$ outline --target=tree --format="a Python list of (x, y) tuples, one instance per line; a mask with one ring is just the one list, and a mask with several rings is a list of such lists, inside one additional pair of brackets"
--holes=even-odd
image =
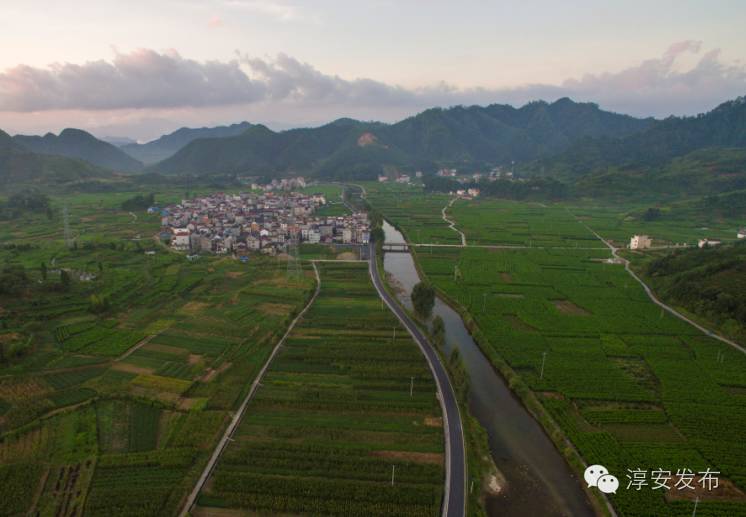
[(438, 315), (433, 320), (431, 333), (432, 337), (433, 343), (437, 348), (442, 348), (445, 343), (445, 326), (442, 317)]
[(659, 219), (661, 216), (661, 211), (659, 208), (651, 207), (646, 210), (646, 211), (643, 216), (644, 221), (653, 221)]
[(71, 281), (71, 277), (67, 271), (63, 269), (60, 273), (60, 279), (63, 290), (68, 290), (70, 286)]
[(433, 288), (423, 282), (420, 282), (415, 285), (412, 291), (411, 296), (412, 301), (415, 312), (421, 317), (426, 319), (431, 315), (435, 300), (435, 292)]

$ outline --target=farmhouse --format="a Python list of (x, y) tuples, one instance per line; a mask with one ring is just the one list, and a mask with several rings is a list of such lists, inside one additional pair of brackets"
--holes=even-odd
[(191, 233), (189, 229), (185, 228), (175, 228), (173, 231), (171, 241), (171, 246), (175, 249), (182, 251), (190, 250), (190, 237)]
[(712, 247), (717, 246), (721, 244), (721, 240), (716, 240), (705, 238), (704, 239), (700, 239), (698, 242), (698, 247), (701, 248)]
[(645, 235), (634, 235), (630, 241), (630, 249), (636, 250), (639, 249), (646, 249), (652, 247), (652, 240), (649, 236)]

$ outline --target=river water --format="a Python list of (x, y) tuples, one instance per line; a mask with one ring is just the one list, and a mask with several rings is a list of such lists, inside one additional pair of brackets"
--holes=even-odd
[[(433, 313), (443, 318), (446, 331), (446, 353), (457, 347), (470, 380), (469, 407), (471, 413), (486, 430), (493, 460), (505, 479), (505, 486), (499, 495), (489, 497), (486, 502), (487, 511), (490, 516), (591, 516), (595, 514), (577, 478), (543, 430), (512, 393), (501, 376), (496, 372), (467, 331), (460, 316), (444, 302), (437, 298)], [(384, 269), (403, 290), (396, 295), (406, 307), (412, 308), (409, 294), (419, 279), (411, 254), (397, 252), (384, 254)], [(384, 220), (385, 243), (405, 243), (401, 233)]]

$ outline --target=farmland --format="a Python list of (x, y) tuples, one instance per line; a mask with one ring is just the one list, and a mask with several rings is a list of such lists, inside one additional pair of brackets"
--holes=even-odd
[[(615, 202), (601, 205), (592, 200), (557, 203), (524, 202), (486, 198), (478, 198), (473, 200), (457, 200), (447, 211), (447, 215), (466, 236), (468, 244), (479, 245), (545, 247), (604, 247), (577, 220), (581, 220), (603, 237), (619, 246), (625, 246), (633, 234), (646, 234), (652, 237), (656, 246), (668, 246), (676, 244), (696, 244), (697, 240), (704, 237), (733, 240), (739, 227), (743, 224), (740, 219), (704, 209), (694, 202), (685, 202), (658, 207), (651, 217), (645, 214), (653, 207), (634, 202), (626, 203)], [(419, 188), (397, 185), (365, 184), (367, 198), (373, 207), (404, 233), (409, 243), (460, 244), (460, 238), (442, 219), (441, 211), (451, 199), (447, 194), (426, 193)]]
[(438, 515), (443, 488), (443, 435), (435, 384), (421, 352), (394, 316), (383, 307), (370, 281), (366, 264), (320, 263), (321, 289), (318, 298), (295, 327), (271, 365), (245, 415), (199, 499), (197, 513), (208, 512), (211, 507), (228, 507), (259, 513), (350, 515)]
[(419, 188), (397, 185), (365, 184), (368, 200), (375, 209), (386, 216), (389, 221), (402, 231), (409, 242), (418, 243), (460, 244), (460, 238), (457, 233), (450, 229), (447, 223), (442, 220), (441, 209), (449, 202), (449, 196), (445, 194), (429, 194), (422, 192)]
[[(417, 247), (415, 256), (425, 276), (455, 305), (463, 309), (485, 354), (509, 381), (513, 389), (530, 406), (534, 400), (541, 409), (540, 419), (551, 430), (557, 424), (589, 464), (601, 463), (620, 478), (621, 490), (609, 498), (621, 515), (691, 515), (694, 493), (654, 490), (626, 490), (628, 469), (701, 470), (708, 468), (720, 472), (720, 488), (711, 492), (698, 491), (698, 515), (734, 515), (746, 512), (746, 459), (742, 456), (746, 413), (746, 356), (658, 309), (621, 265), (606, 263), (609, 253), (591, 233), (575, 219), (576, 213), (593, 228), (612, 235), (626, 234), (626, 228), (648, 231), (631, 220), (616, 223), (621, 213), (602, 218), (600, 209), (486, 200), (456, 202), (449, 214), (466, 234), (469, 244), (516, 245), (522, 249)], [(679, 227), (659, 224), (661, 239), (673, 242), (695, 238), (695, 215)], [(387, 206), (379, 204), (375, 195), (367, 196), (375, 208), (388, 217)], [(411, 238), (413, 226), (402, 220), (402, 226)]]
[[(304, 305), (315, 283), (310, 271), (289, 279), (284, 262), (256, 256), (246, 265), (230, 258), (204, 257), (192, 262), (163, 248), (151, 238), (159, 227), (158, 216), (125, 213), (117, 207), (129, 196), (116, 193), (54, 198), (55, 206), (67, 205), (74, 247), (65, 246), (59, 216), (30, 215), (2, 226), (0, 255), (6, 277), (13, 279), (14, 292), (1, 292), (3, 360), (0, 364), (0, 475), (3, 481), (1, 515), (38, 511), (42, 515), (174, 515), (236, 406), (295, 312)], [(180, 195), (166, 192), (163, 197)]]

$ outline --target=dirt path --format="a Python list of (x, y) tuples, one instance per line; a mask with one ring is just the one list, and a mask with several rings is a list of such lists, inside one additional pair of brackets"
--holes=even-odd
[(296, 325), (315, 301), (320, 291), (321, 279), (316, 264), (312, 262), (316, 279), (316, 289), (312, 297), (303, 309), (290, 324), (287, 330), (281, 339), (275, 346), (267, 360), (253, 382), (248, 393), (237, 410), (222, 437), (214, 449), (213, 453), (179, 513), (180, 517), (187, 517), (192, 509), (201, 490), (209, 478), (228, 442), (233, 440), (232, 436), (241, 420), (263, 377), (272, 361)]
[(461, 239), (461, 247), (467, 246), (466, 238), (464, 233), (459, 230), (455, 227), (455, 221), (449, 219), (446, 214), (447, 209), (451, 208), (452, 206), (458, 198), (454, 196), (449, 202), (441, 211), (442, 215), (442, 219), (449, 225), (449, 228), (456, 232), (460, 235)]
[(115, 362), (121, 361), (125, 359), (140, 348), (150, 342), (158, 334), (153, 334), (143, 339), (133, 346), (119, 357), (115, 359)]

